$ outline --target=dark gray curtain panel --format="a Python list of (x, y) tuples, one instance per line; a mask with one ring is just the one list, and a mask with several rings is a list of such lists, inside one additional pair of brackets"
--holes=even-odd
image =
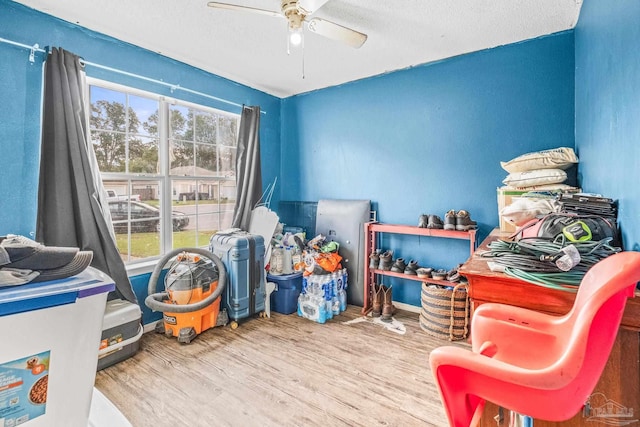
[(251, 212), (256, 206), (262, 197), (262, 186), (259, 131), (260, 123), (260, 106), (243, 106), (238, 139), (236, 166), (237, 188), (232, 227), (248, 230), (251, 217)]
[(90, 159), (94, 154), (91, 148), (88, 130), (88, 112), (85, 103), (85, 76), (79, 57), (63, 49), (53, 48), (46, 61), (42, 143), (41, 151), (36, 232), (36, 240), (48, 246), (76, 247), (94, 252), (92, 266), (107, 274), (115, 281), (116, 289), (110, 298), (119, 297), (134, 303), (138, 302), (110, 231), (110, 227), (104, 217), (99, 195), (102, 190), (96, 187), (95, 159)]

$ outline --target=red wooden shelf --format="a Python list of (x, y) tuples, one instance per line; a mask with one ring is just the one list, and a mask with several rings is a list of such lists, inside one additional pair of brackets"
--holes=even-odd
[(470, 244), (470, 256), (474, 253), (476, 246), (476, 230), (463, 231), (451, 230), (422, 228), (414, 226), (391, 224), (386, 224), (375, 222), (369, 222), (364, 224), (365, 234), (365, 254), (364, 297), (364, 305), (362, 311), (363, 316), (371, 309), (371, 297), (370, 293), (371, 288), (375, 282), (375, 275), (387, 276), (448, 286), (455, 286), (454, 282), (429, 278), (421, 278), (411, 275), (389, 271), (369, 268), (369, 255), (376, 250), (377, 242), (377, 233), (386, 233), (410, 235), (430, 237), (469, 240)]

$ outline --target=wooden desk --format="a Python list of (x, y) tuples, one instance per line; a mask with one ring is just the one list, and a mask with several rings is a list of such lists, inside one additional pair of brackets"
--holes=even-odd
[[(535, 427), (611, 426), (638, 425), (640, 416), (640, 298), (634, 298), (627, 301), (620, 329), (609, 360), (592, 396), (590, 404), (591, 409), (590, 413), (581, 412), (568, 421), (557, 423), (538, 420), (533, 421)], [(504, 274), (490, 271), (487, 262), (490, 258), (482, 257), (482, 253), (488, 251), (488, 243), (500, 238), (506, 239), (507, 235), (494, 230), (481, 244), (475, 253), (459, 270), (460, 274), (466, 277), (469, 283), (469, 294), (473, 309), (483, 303), (492, 302), (512, 305), (552, 314), (562, 315), (569, 311), (575, 298), (575, 293), (541, 287)], [(487, 402), (480, 426), (496, 426), (497, 406)], [(508, 425), (509, 419), (506, 415), (503, 423), (498, 426)], [(636, 291), (636, 296), (640, 296), (640, 292)]]

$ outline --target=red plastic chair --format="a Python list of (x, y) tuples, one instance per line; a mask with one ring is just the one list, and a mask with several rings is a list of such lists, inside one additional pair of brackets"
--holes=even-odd
[(640, 279), (640, 252), (622, 252), (601, 260), (588, 271), (581, 283), (572, 309), (565, 316), (554, 316), (508, 305), (489, 303), (480, 305), (473, 314), (471, 326), (472, 351), (458, 347), (446, 346), (433, 350), (430, 355), (430, 365), (451, 427), (469, 427), (479, 421), (486, 400), (513, 411), (539, 419), (551, 421), (564, 421), (577, 414), (597, 384), (612, 349), (622, 317), (627, 298), (633, 297), (636, 284)]

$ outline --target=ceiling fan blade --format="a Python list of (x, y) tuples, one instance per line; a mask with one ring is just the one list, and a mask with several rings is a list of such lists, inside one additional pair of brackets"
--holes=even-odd
[(313, 18), (308, 23), (308, 28), (310, 31), (328, 38), (345, 43), (352, 47), (357, 48), (361, 47), (367, 39), (367, 35), (354, 30), (320, 18)]
[(298, 9), (306, 15), (310, 15), (322, 7), (328, 0), (298, 0)]
[(245, 12), (257, 13), (275, 17), (283, 18), (284, 16), (279, 12), (261, 9), (249, 7), (230, 4), (218, 2), (211, 1), (207, 3), (208, 7), (240, 11)]

